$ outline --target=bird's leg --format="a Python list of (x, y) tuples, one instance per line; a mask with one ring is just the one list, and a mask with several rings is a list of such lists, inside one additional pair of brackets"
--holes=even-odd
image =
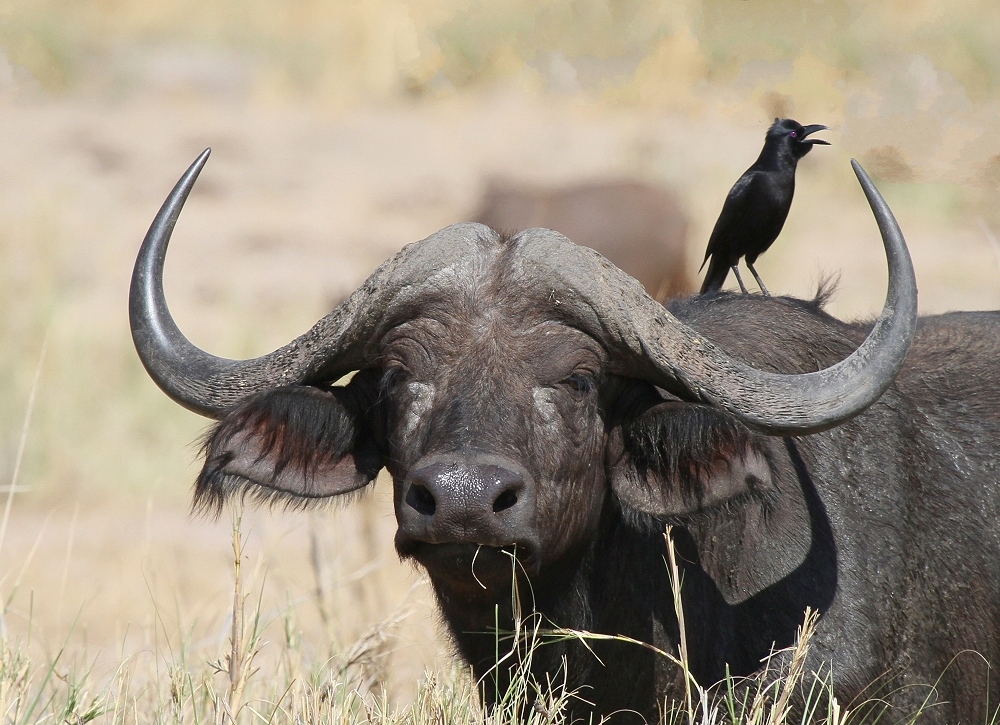
[(765, 296), (771, 296), (762, 281), (760, 277), (754, 268), (752, 264), (747, 263), (747, 267), (751, 272), (756, 280), (762, 292)]
[(743, 294), (749, 294), (748, 290), (745, 285), (742, 279), (738, 269), (737, 265), (733, 265), (731, 268), (735, 275), (740, 287)]

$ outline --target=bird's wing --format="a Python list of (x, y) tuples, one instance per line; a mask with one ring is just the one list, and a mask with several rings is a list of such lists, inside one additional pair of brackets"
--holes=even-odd
[(705, 260), (716, 253), (731, 257), (730, 264), (735, 264), (743, 254), (743, 250), (737, 249), (737, 240), (746, 237), (760, 227), (767, 225), (770, 221), (774, 204), (774, 192), (767, 174), (749, 169), (731, 188), (712, 233), (706, 251)]

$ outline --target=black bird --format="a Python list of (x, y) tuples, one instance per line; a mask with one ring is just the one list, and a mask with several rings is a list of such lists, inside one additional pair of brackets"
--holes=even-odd
[(748, 292), (736, 266), (742, 256), (765, 296), (769, 294), (753, 266), (758, 257), (769, 248), (781, 231), (791, 205), (794, 192), (794, 178), (798, 160), (808, 153), (815, 144), (830, 145), (827, 141), (807, 138), (811, 133), (829, 128), (820, 124), (804, 126), (791, 119), (776, 119), (766, 134), (763, 148), (757, 160), (740, 178), (730, 191), (711, 235), (702, 267), (712, 257), (700, 293), (721, 289), (731, 267), (743, 292)]

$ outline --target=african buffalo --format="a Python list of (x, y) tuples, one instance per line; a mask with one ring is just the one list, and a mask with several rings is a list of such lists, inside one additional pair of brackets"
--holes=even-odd
[(685, 296), (695, 291), (686, 264), (687, 216), (675, 194), (666, 189), (632, 181), (597, 181), (580, 185), (557, 188), (532, 187), (493, 180), (486, 186), (473, 220), (508, 234), (536, 227), (552, 228), (580, 245), (596, 250), (621, 269), (636, 278), (650, 295), (660, 300)]
[[(194, 500), (213, 511), (232, 495), (299, 503), (364, 489), (384, 466), (394, 479), (398, 553), (425, 566), (457, 649), (479, 675), (487, 705), (505, 685), (514, 659), (497, 664), (496, 629), (511, 631), (517, 610), (544, 614), (545, 624), (628, 637), (676, 652), (679, 629), (665, 563), (664, 524), (671, 524), (679, 557), (691, 672), (703, 685), (758, 672), (767, 653), (792, 643), (807, 606), (822, 612), (806, 667), (830, 674), (841, 703), (879, 696), (895, 722), (929, 702), (928, 723), (988, 722), (999, 701), (988, 675), (1000, 658), (1000, 385), (997, 367), (1000, 314), (958, 313), (916, 320), (916, 282), (903, 238), (888, 208), (859, 166), (855, 168), (881, 229), (889, 264), (889, 292), (875, 324), (848, 324), (828, 316), (815, 301), (717, 293), (662, 306), (603, 257), (545, 229), (504, 236), (476, 223), (454, 225), (400, 251), (313, 329), (271, 354), (243, 362), (218, 358), (194, 347), (174, 325), (162, 291), (162, 266), (172, 228), (208, 152), (179, 181), (150, 228), (134, 269), (130, 305), (132, 333), (145, 369), (168, 395), (191, 410), (219, 421), (208, 437)], [(680, 673), (666, 658), (628, 642), (562, 640), (538, 646), (530, 665), (539, 681), (563, 682), (577, 693), (571, 717), (610, 716), (623, 722), (651, 721), (682, 693)], [(356, 370), (346, 386), (332, 383)]]

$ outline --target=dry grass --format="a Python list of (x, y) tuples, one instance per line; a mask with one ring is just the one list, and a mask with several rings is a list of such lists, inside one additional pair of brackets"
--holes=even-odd
[[(665, 652), (626, 638), (569, 630), (542, 630), (537, 616), (526, 612), (513, 633), (498, 633), (499, 666), (506, 666), (513, 657), (518, 663), (509, 691), (498, 694), (496, 710), (485, 714), (480, 708), (469, 674), (453, 666), (426, 673), (408, 702), (395, 702), (384, 676), (393, 636), (407, 613), (394, 611), (348, 645), (330, 644), (323, 657), (304, 644), (293, 604), (279, 612), (265, 612), (263, 586), (253, 596), (246, 590), (242, 572), (248, 558), (243, 545), (243, 512), (232, 510), (233, 604), (226, 624), (231, 634), (214, 661), (205, 657), (209, 650), (193, 636), (193, 630), (172, 632), (157, 612), (159, 634), (150, 650), (119, 659), (108, 676), (97, 673), (94, 662), (66, 645), (33, 658), (30, 644), (19, 637), (0, 637), (0, 723), (34, 723), (54, 719), (66, 723), (261, 723), (462, 725), (466, 723), (556, 725), (566, 722), (566, 706), (576, 695), (558, 683), (534, 681), (530, 673), (532, 654), (548, 641), (570, 638), (582, 640), (613, 639), (653, 650), (680, 668), (688, 689), (684, 702), (667, 703), (662, 722), (710, 725), (727, 722), (751, 725), (792, 725), (792, 701), (806, 691), (801, 721), (845, 725), (852, 722), (821, 675), (805, 671), (805, 662), (818, 616), (808, 611), (795, 645), (787, 651), (775, 652), (754, 680), (730, 681), (707, 688), (696, 682), (688, 671), (679, 573), (668, 528), (666, 538), (681, 640), (677, 653)], [(276, 642), (267, 642), (264, 633), (275, 628), (275, 618), (281, 632)]]
[[(421, 668), (436, 645), (427, 623), (432, 619), (421, 580), (403, 571), (403, 581), (384, 581), (384, 572), (370, 568), (362, 578), (342, 569), (347, 562), (327, 562), (322, 573), (308, 560), (296, 562), (292, 556), (309, 538), (307, 531), (286, 529), (259, 536), (269, 517), (234, 515), (231, 560), (203, 552), (187, 563), (175, 562), (170, 572), (150, 541), (136, 542), (145, 586), (147, 616), (137, 621), (121, 621), (141, 607), (138, 602), (115, 602), (115, 588), (135, 591), (124, 571), (120, 581), (94, 582), (93, 571), (112, 569), (93, 560), (94, 554), (68, 531), (63, 572), (48, 572), (62, 579), (67, 600), (83, 601), (71, 608), (54, 601), (39, 601), (32, 592), (54, 588), (21, 570), (4, 579), (3, 635), (0, 639), (0, 708), (0, 722), (40, 722), (52, 717), (70, 722), (256, 722), (260, 720), (276, 722), (383, 722), (364, 715), (365, 709), (378, 708), (388, 714), (423, 699), (434, 702), (421, 688)], [(448, 677), (443, 687), (470, 688), (443, 663), (435, 681)], [(24, 564), (43, 551), (51, 530), (39, 533)], [(322, 626), (319, 611), (332, 609), (348, 618)], [(332, 585), (325, 602), (319, 601), (317, 582), (323, 577)], [(94, 512), (77, 513), (77, 529), (94, 523)], [(376, 600), (371, 594), (373, 580), (382, 580), (384, 599)], [(8, 541), (6, 550), (20, 555), (22, 542)], [(353, 603), (367, 599), (371, 606), (365, 611), (353, 611)], [(196, 551), (213, 537), (188, 542)], [(118, 563), (135, 566), (133, 558), (117, 555)], [(343, 557), (323, 547), (322, 558)]]

